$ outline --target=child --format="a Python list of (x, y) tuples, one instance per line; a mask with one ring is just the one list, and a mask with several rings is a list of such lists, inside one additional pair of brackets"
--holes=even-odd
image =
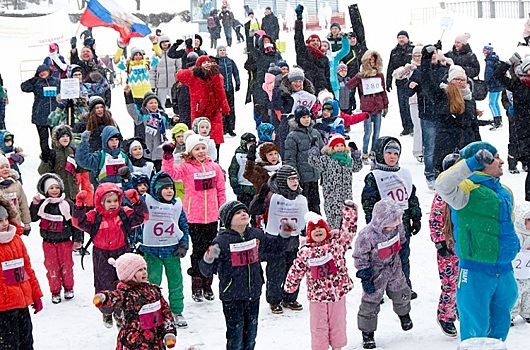
[(188, 224), (181, 200), (175, 197), (174, 184), (172, 179), (168, 173), (162, 171), (154, 175), (151, 184), (149, 194), (145, 194), (145, 202), (149, 210), (149, 218), (143, 226), (143, 234), (139, 250), (144, 253), (144, 258), (148, 266), (148, 281), (160, 286), (162, 279), (162, 271), (165, 269), (169, 293), (169, 304), (178, 328), (187, 328), (187, 323), (182, 313), (184, 307), (183, 282), (181, 267), (181, 259), (185, 257), (189, 246)]
[(354, 92), (354, 90), (347, 89), (346, 84), (350, 79), (348, 76), (348, 69), (346, 64), (340, 63), (337, 68), (337, 77), (339, 85), (339, 94), (338, 98), (339, 106), (340, 110), (345, 113), (350, 114), (356, 109), (356, 102)]
[(124, 141), (123, 146), (123, 150), (127, 155), (130, 160), (133, 167), (133, 171), (137, 172), (141, 172), (145, 174), (150, 178), (155, 174), (155, 168), (153, 162), (149, 161), (145, 155), (145, 154), (151, 152), (147, 148), (145, 144), (142, 139), (136, 137)]
[(192, 241), (193, 251), (190, 257), (191, 263), (188, 273), (192, 278), (192, 297), (194, 301), (201, 302), (205, 299), (210, 301), (214, 299), (214, 295), (211, 286), (213, 278), (203, 276), (199, 269), (199, 263), (212, 240), (216, 237), (217, 231), (220, 206), (226, 202), (225, 187), (225, 177), (222, 168), (208, 156), (207, 150), (209, 139), (196, 134), (192, 134), (186, 138), (186, 147), (187, 153), (180, 154), (184, 161), (181, 165), (174, 166), (173, 155), (173, 148), (164, 146), (162, 169), (171, 175), (172, 180), (182, 180), (185, 188), (184, 203), (184, 209), (189, 225), (189, 234)]
[(364, 112), (368, 112), (370, 116), (364, 123), (363, 150), (363, 161), (368, 165), (368, 148), (371, 136), (372, 140), (370, 155), (375, 156), (375, 145), (376, 141), (379, 137), (381, 122), (381, 116), (385, 117), (388, 112), (388, 99), (385, 88), (385, 79), (382, 72), (383, 66), (382, 58), (378, 52), (371, 50), (367, 50), (361, 59), (362, 63), (362, 70), (345, 84), (348, 89), (353, 90), (358, 87), (361, 95), (360, 100), (360, 109)]
[(129, 349), (143, 349), (162, 350), (168, 348), (174, 348), (176, 343), (176, 331), (170, 309), (162, 294), (160, 287), (148, 282), (147, 275), (147, 265), (140, 255), (126, 253), (115, 259), (109, 257), (107, 265), (115, 266), (115, 272), (120, 280), (116, 290), (103, 290), (94, 296), (93, 303), (98, 308), (111, 308), (122, 307), (124, 316), (122, 326), (118, 334), (116, 350)]
[(211, 158), (216, 163), (218, 159), (218, 154), (214, 140), (210, 138), (211, 124), (208, 118), (204, 117), (199, 117), (194, 120), (192, 125), (192, 129), (194, 133), (208, 139), (208, 143), (207, 147), (208, 153)]
[(319, 132), (313, 128), (314, 124), (309, 109), (303, 105), (296, 107), (294, 114), (294, 119), (288, 121), (291, 129), (285, 141), (285, 146), (284, 159), (285, 163), (292, 166), (297, 169), (300, 175), (300, 186), (302, 187), (303, 195), (307, 198), (309, 210), (320, 214), (320, 201), (318, 183), (320, 176), (319, 171), (308, 164), (308, 150), (315, 145), (320, 149), (324, 146), (322, 139)]
[(262, 224), (268, 234), (278, 235), (283, 227), (292, 231), (288, 249), (279, 256), (267, 256), (266, 279), (266, 299), (273, 314), (283, 314), (283, 308), (288, 308), (294, 311), (300, 311), (304, 308), (297, 301), (298, 289), (288, 294), (282, 289), (288, 271), (296, 257), (299, 245), (299, 235), (305, 227), (304, 216), (308, 211), (306, 198), (301, 194), (302, 190), (299, 185), (299, 175), (295, 168), (289, 165), (285, 165), (271, 176), (267, 186), (263, 186), (258, 196), (252, 201), (250, 211), (252, 215), (258, 216), (258, 225)]
[[(114, 290), (118, 277), (115, 270), (106, 262), (110, 258), (116, 258), (129, 251), (129, 244), (127, 238), (131, 229), (142, 224), (148, 218), (148, 211), (145, 202), (141, 201), (137, 191), (133, 189), (127, 190), (125, 194), (132, 204), (132, 207), (121, 207), (123, 192), (115, 183), (102, 183), (96, 190), (94, 200), (95, 209), (88, 210), (85, 203), (87, 194), (84, 190), (78, 193), (73, 211), (73, 225), (81, 230), (90, 234), (90, 239), (85, 248), (93, 242), (94, 246), (92, 254), (94, 279), (95, 293), (105, 290)], [(111, 329), (113, 325), (113, 312), (119, 328), (121, 321), (121, 309), (103, 305), (100, 309), (103, 315), (104, 326)]]
[(2, 130), (0, 133), (0, 138), (2, 154), (4, 154), (9, 161), (11, 169), (14, 169), (19, 175), (19, 180), (22, 184), (21, 173), (19, 167), (24, 161), (24, 156), (22, 147), (14, 147), (14, 135), (10, 132), (6, 130)]
[(176, 166), (182, 163), (182, 159), (179, 154), (186, 152), (185, 145), (185, 135), (189, 130), (187, 125), (183, 123), (178, 123), (171, 129), (172, 135), (172, 141), (175, 146), (174, 152), (174, 165)]
[(17, 224), (24, 223), (24, 234), (29, 235), (31, 228), (30, 224), (31, 220), (27, 199), (22, 186), (18, 179), (18, 173), (10, 168), (9, 160), (4, 156), (0, 154), (0, 193), (12, 201), (15, 207), (17, 214), (14, 219)]
[(24, 228), (18, 225), (17, 219), (18, 215), (10, 199), (0, 194), (0, 260), (3, 276), (0, 280), (0, 287), (2, 291), (0, 295), (0, 344), (3, 349), (33, 349), (32, 324), (28, 306), (32, 306), (35, 314), (41, 311), (43, 307), (41, 299), (43, 295), (34, 271), (31, 266), (30, 259), (25, 246), (20, 236), (24, 232)]
[(255, 189), (251, 182), (244, 177), (244, 172), (246, 167), (247, 157), (250, 147), (257, 145), (256, 144), (256, 137), (251, 133), (244, 133), (241, 137), (240, 146), (236, 149), (230, 165), (228, 169), (230, 184), (237, 199), (248, 207), (255, 194)]
[[(72, 250), (81, 248), (83, 240), (83, 233), (71, 225), (71, 213), (73, 205), (72, 200), (65, 198), (63, 181), (55, 174), (48, 173), (42, 175), (37, 184), (38, 194), (34, 197), (30, 207), (32, 222), (40, 221), (40, 232), (43, 239), (44, 262), (47, 272), (47, 276), (52, 296), (52, 303), (57, 304), (61, 302), (61, 289), (64, 288), (64, 299), (69, 300), (74, 298), (74, 282)], [(40, 195), (44, 196), (43, 200)]]
[(342, 210), (341, 204), (347, 199), (353, 197), (352, 191), (353, 173), (358, 172), (362, 169), (362, 163), (360, 158), (360, 154), (354, 142), (350, 143), (354, 149), (350, 149), (345, 143), (344, 137), (339, 134), (334, 134), (330, 139), (327, 145), (320, 150), (315, 145), (310, 149), (308, 161), (309, 165), (321, 172), (324, 201), (324, 210), (328, 222), (332, 230), (341, 228)]
[(373, 220), (360, 232), (355, 244), (353, 256), (355, 266), (358, 270), (356, 276), (362, 280), (363, 292), (358, 314), (358, 327), (362, 332), (364, 350), (376, 348), (374, 333), (377, 328), (377, 318), (380, 308), (380, 304), (385, 292), (393, 303), (393, 309), (399, 317), (402, 329), (406, 331), (412, 329), (413, 325), (409, 315), (410, 310), (411, 293), (401, 267), (401, 260), (398, 254), (401, 248), (406, 242), (405, 232), (402, 221), (403, 209), (399, 204), (390, 198), (383, 198), (374, 205), (373, 212)]
[(287, 230), (280, 230), (279, 236), (266, 235), (262, 230), (248, 226), (250, 219), (248, 208), (242, 203), (237, 201), (230, 201), (223, 205), (219, 211), (221, 221), (225, 228), (212, 242), (200, 262), (200, 268), (202, 273), (208, 277), (218, 273), (220, 298), (223, 303), (223, 312), (225, 317), (226, 329), (227, 349), (254, 349), (258, 326), (259, 306), (263, 280), (263, 273), (260, 262), (264, 253), (278, 255), (286, 249), (291, 232)]
[(90, 137), (90, 131), (84, 131), (81, 136), (82, 141), (77, 150), (75, 159), (79, 165), (91, 171), (96, 179), (97, 184), (109, 182), (117, 184), (121, 184), (121, 178), (118, 170), (126, 165), (132, 171), (133, 167), (131, 162), (125, 153), (121, 151), (120, 146), (122, 139), (122, 135), (116, 127), (112, 126), (105, 126), (101, 134), (102, 144), (102, 150), (91, 153), (89, 153), (89, 145), (88, 140)]
[(345, 132), (344, 120), (339, 117), (339, 108), (338, 103), (334, 100), (328, 100), (323, 104), (321, 112), (321, 117), (316, 120), (315, 128), (321, 133), (322, 139), (324, 143), (328, 143), (329, 139), (332, 134), (339, 134), (344, 136)]
[(342, 222), (341, 230), (331, 230), (323, 218), (317, 214), (310, 212), (305, 215), (306, 226), (307, 244), (299, 249), (298, 255), (288, 273), (284, 286), (285, 292), (291, 292), (296, 290), (304, 276), (307, 280), (310, 320), (312, 350), (326, 349), (331, 345), (332, 349), (340, 349), (347, 344), (346, 325), (346, 294), (353, 289), (353, 283), (348, 273), (345, 255), (350, 248), (357, 230), (357, 206), (350, 200), (346, 200), (343, 205)]
[[(528, 266), (530, 251), (530, 202), (525, 201), (519, 204), (515, 210), (515, 227), (521, 245), (521, 249), (513, 263), (514, 265), (514, 273), (516, 278), (518, 289), (518, 298), (511, 312), (511, 325), (514, 326), (514, 319), (519, 315), (528, 323), (530, 323), (530, 282), (528, 272)], [(525, 271), (521, 266), (527, 266)]]
[[(362, 206), (365, 213), (366, 222), (369, 223), (372, 219), (372, 213), (375, 203), (384, 198), (390, 198), (396, 201), (404, 211), (403, 220), (403, 224), (406, 236), (406, 242), (404, 243), (400, 252), (401, 263), (408, 285), (411, 289), (409, 256), (410, 254), (410, 239), (411, 235), (415, 235), (421, 230), (421, 210), (418, 199), (416, 195), (416, 189), (412, 182), (412, 178), (410, 172), (406, 169), (400, 167), (398, 163), (401, 151), (401, 146), (398, 140), (393, 137), (384, 136), (377, 140), (375, 148), (375, 160), (372, 171), (367, 174), (364, 180), (365, 184), (361, 195), (362, 201)], [(411, 290), (412, 295), (411, 299), (417, 298), (417, 294)]]
[[(279, 153), (279, 149), (273, 142), (267, 142), (260, 145), (258, 151), (255, 146), (251, 146), (248, 150), (247, 159), (243, 176), (246, 179), (251, 182), (254, 187), (254, 193), (258, 194), (264, 184), (268, 182), (269, 178), (280, 169), (282, 165)], [(268, 123), (262, 123), (261, 126)]]
[(75, 160), (75, 152), (71, 144), (73, 139), (73, 135), (70, 127), (66, 125), (59, 125), (54, 128), (52, 132), (52, 147), (49, 159), (46, 161), (42, 159), (38, 169), (39, 174), (52, 173), (57, 174), (63, 183), (63, 192), (65, 195), (66, 199), (73, 201), (79, 190), (76, 176), (77, 164)]

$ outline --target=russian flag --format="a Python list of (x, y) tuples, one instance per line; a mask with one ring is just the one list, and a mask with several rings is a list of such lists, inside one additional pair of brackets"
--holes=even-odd
[(151, 33), (150, 28), (138, 18), (126, 11), (113, 1), (111, 0), (90, 0), (85, 11), (80, 18), (80, 23), (87, 27), (95, 27), (102, 26), (112, 28), (120, 33), (121, 40), (127, 45), (132, 37), (144, 37)]

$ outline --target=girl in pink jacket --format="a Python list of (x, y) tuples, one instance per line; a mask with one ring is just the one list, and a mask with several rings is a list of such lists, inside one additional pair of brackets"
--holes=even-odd
[(202, 275), (199, 269), (199, 262), (217, 234), (219, 208), (226, 202), (225, 189), (225, 179), (224, 174), (220, 166), (212, 160), (208, 154), (208, 143), (209, 139), (196, 134), (192, 134), (186, 138), (185, 142), (187, 153), (181, 153), (182, 163), (176, 166), (174, 165), (173, 152), (175, 146), (171, 144), (164, 144), (163, 151), (162, 170), (170, 174), (174, 181), (182, 180), (185, 191), (183, 206), (189, 225), (189, 234), (191, 238), (193, 250), (191, 256), (191, 266), (188, 270), (188, 274), (192, 277), (192, 299), (197, 302), (202, 302), (204, 298), (211, 301), (215, 298), (211, 287), (213, 276), (206, 277)]
[(305, 215), (307, 239), (307, 244), (299, 250), (298, 255), (290, 269), (284, 285), (284, 290), (289, 293), (296, 290), (304, 276), (306, 276), (309, 305), (311, 338), (312, 350), (327, 350), (330, 346), (334, 349), (339, 349), (347, 345), (346, 324), (346, 303), (345, 296), (353, 287), (353, 282), (349, 276), (346, 264), (345, 255), (355, 237), (357, 229), (357, 206), (350, 200), (345, 200), (342, 216), (342, 226), (340, 230), (330, 230), (323, 218), (316, 213), (310, 212)]

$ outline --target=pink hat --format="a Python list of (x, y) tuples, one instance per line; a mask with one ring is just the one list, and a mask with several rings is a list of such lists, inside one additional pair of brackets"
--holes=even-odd
[(135, 275), (139, 270), (147, 266), (145, 261), (140, 255), (131, 253), (125, 253), (116, 259), (112, 258), (108, 258), (108, 263), (115, 267), (116, 269), (119, 280), (123, 282), (134, 281)]
[(459, 35), (455, 38), (455, 42), (460, 42), (465, 45), (467, 44), (469, 37), (470, 39), (470, 34), (468, 33), (464, 33)]

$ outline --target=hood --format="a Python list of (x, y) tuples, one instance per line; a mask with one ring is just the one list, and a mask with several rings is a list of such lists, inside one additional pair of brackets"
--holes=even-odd
[(112, 136), (118, 135), (119, 140), (121, 145), (123, 140), (122, 136), (120, 132), (117, 127), (113, 126), (105, 126), (103, 130), (101, 135), (102, 141), (102, 149), (106, 152), (110, 154), (114, 157), (115, 157), (119, 154), (120, 148), (121, 147), (119, 147), (114, 150), (109, 149), (107, 144), (109, 140)]
[(515, 209), (515, 227), (518, 233), (528, 236), (530, 236), (530, 230), (526, 229), (525, 223), (525, 219), (530, 218), (530, 202), (525, 201), (518, 204)]
[(46, 180), (50, 178), (52, 178), (56, 180), (59, 184), (60, 190), (61, 188), (61, 193), (64, 193), (64, 184), (62, 180), (58, 175), (51, 173), (46, 173), (42, 175), (38, 181), (37, 186), (37, 192), (46, 197), (47, 197), (47, 195), (44, 186)]
[[(149, 194), (159, 202), (166, 203), (168, 202), (161, 198), (156, 194), (157, 188), (156, 184), (162, 179), (170, 179), (172, 183), (173, 181), (171, 177), (167, 172), (163, 171), (157, 173), (152, 177), (151, 182), (149, 188)], [(170, 203), (174, 203), (175, 199), (175, 191), (173, 197), (173, 198)]]
[[(1, 148), (4, 153), (8, 152), (12, 151), (11, 150), (14, 146), (14, 134), (6, 130), (0, 130), (0, 144)], [(9, 148), (5, 146), (4, 141), (5, 143), (5, 139), (10, 135), (13, 141), (12, 145)]]
[(144, 173), (137, 171), (131, 173), (131, 178), (132, 188), (137, 189), (139, 184), (145, 184), (148, 186), (150, 185), (150, 181), (148, 176)]
[(51, 77), (52, 72), (50, 68), (46, 65), (44, 64), (40, 64), (42, 65), (39, 65), (36, 71), (35, 76), (36, 77), (38, 77), (41, 72), (47, 70)]
[[(383, 227), (397, 219), (402, 217), (403, 211), (399, 204), (393, 200), (389, 198), (384, 198), (375, 204), (372, 213), (372, 219), (369, 225), (377, 232), (382, 232)], [(400, 225), (401, 229), (403, 228), (402, 222)]]
[(401, 145), (398, 139), (394, 137), (388, 136), (381, 136), (376, 142), (375, 153), (375, 157), (376, 163), (383, 165), (386, 165), (384, 159), (384, 151), (386, 146), (390, 141), (394, 141), (398, 143), (401, 148)]
[(73, 134), (72, 129), (69, 125), (63, 124), (61, 124), (53, 128), (52, 133), (52, 147), (55, 148), (59, 146), (60, 145), (58, 141), (60, 137), (61, 137), (66, 134), (68, 134), (70, 138), (70, 145), (73, 140)]
[(100, 184), (97, 188), (94, 197), (94, 203), (96, 211), (102, 215), (111, 215), (113, 216), (118, 214), (119, 208), (111, 212), (105, 210), (101, 203), (102, 199), (107, 193), (114, 192), (118, 194), (119, 199), (118, 201), (121, 208), (123, 197), (123, 193), (121, 189), (114, 183), (106, 182)]
[(140, 144), (143, 150), (143, 157), (150, 154), (150, 153), (143, 139), (139, 137), (134, 137), (123, 141), (121, 144), (122, 148), (122, 151), (127, 154), (131, 161), (133, 160), (130, 154), (129, 150), (130, 146), (134, 141), (138, 141)]
[[(378, 73), (383, 73), (383, 63), (381, 55), (377, 51), (371, 50), (367, 50), (362, 57), (361, 62), (361, 71), (360, 73), (361, 77), (374, 77)], [(370, 59), (374, 54), (376, 57), (376, 69), (372, 68), (369, 63)]]
[(339, 109), (339, 105), (338, 101), (334, 100), (328, 100), (322, 105), (322, 109), (324, 109), (324, 106), (326, 105), (330, 105), (334, 108), (333, 109), (331, 117), (338, 117), (340, 113)]

